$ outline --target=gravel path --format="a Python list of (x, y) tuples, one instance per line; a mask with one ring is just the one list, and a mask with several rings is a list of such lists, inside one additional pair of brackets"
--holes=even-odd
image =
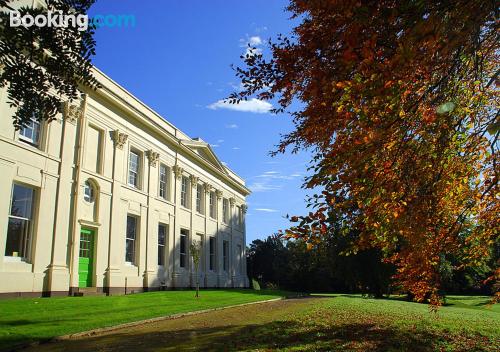
[(78, 338), (65, 341), (46, 343), (31, 347), (22, 351), (107, 351), (182, 351), (186, 350), (195, 351), (204, 351), (208, 350), (221, 351), (232, 351), (230, 341), (242, 331), (258, 325), (272, 322), (310, 307), (317, 298), (300, 298), (269, 302), (247, 306), (231, 308), (173, 319), (150, 323), (134, 327), (121, 329), (95, 336)]

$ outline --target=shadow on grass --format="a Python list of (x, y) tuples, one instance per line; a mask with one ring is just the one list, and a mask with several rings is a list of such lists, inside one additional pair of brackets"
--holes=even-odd
[[(217, 327), (147, 332), (129, 331), (91, 338), (73, 340), (42, 346), (51, 351), (92, 351), (96, 350), (115, 351), (177, 351), (188, 350), (219, 351), (291, 349), (318, 351), (342, 351), (346, 350), (379, 351), (435, 351), (447, 341), (443, 338), (430, 332), (404, 331), (391, 328), (382, 328), (372, 323), (362, 323), (331, 326), (316, 324), (308, 324), (276, 321), (269, 323), (255, 325), (229, 325)], [(478, 352), (482, 349), (471, 349)]]

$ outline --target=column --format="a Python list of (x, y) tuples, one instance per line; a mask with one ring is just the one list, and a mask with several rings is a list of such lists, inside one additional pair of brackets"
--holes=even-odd
[(147, 193), (146, 226), (146, 233), (141, 235), (145, 236), (145, 258), (143, 278), (144, 278), (143, 287), (148, 288), (156, 284), (159, 285), (157, 278), (157, 257), (158, 225), (154, 215), (151, 209), (151, 199), (153, 195), (157, 193), (158, 177), (157, 166), (159, 158), (159, 153), (149, 149), (146, 153), (148, 159), (149, 165), (147, 177), (148, 182), (147, 185)]
[(55, 215), (53, 230), (53, 240), (51, 260), (48, 270), (48, 291), (55, 292), (69, 291), (70, 285), (70, 272), (69, 274), (70, 260), (68, 246), (75, 245), (68, 242), (74, 237), (73, 221), (71, 211), (73, 207), (74, 203), (78, 201), (74, 196), (77, 185), (74, 176), (73, 164), (75, 159), (78, 129), (77, 125), (80, 120), (80, 128), (84, 128), (81, 123), (83, 115), (83, 110), (77, 106), (68, 103), (65, 108), (62, 125), (60, 151), (59, 179), (57, 185)]
[(125, 241), (124, 243), (126, 228), (126, 214), (123, 210), (124, 207), (120, 198), (121, 188), (120, 180), (124, 180), (123, 170), (123, 166), (126, 161), (126, 155), (124, 146), (128, 138), (126, 134), (116, 130), (112, 132), (112, 138), (114, 146), (113, 157), (112, 195), (109, 212), (110, 216), (109, 237), (108, 260), (108, 266), (106, 272), (106, 283), (109, 294), (121, 293), (125, 285), (125, 282), (121, 272), (121, 268), (124, 262)]

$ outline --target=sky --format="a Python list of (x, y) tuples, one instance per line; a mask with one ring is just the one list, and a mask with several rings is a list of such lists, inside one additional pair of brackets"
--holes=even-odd
[(105, 73), (173, 124), (191, 137), (200, 137), (210, 144), (221, 161), (243, 178), (253, 193), (247, 198), (249, 209), (247, 213), (247, 244), (258, 238), (263, 238), (287, 227), (286, 214), (299, 215), (305, 212), (305, 192), (301, 187), (308, 163), (308, 153), (287, 154), (270, 157), (269, 152), (275, 149), (281, 135), (293, 130), (290, 115), (274, 115), (269, 113), (270, 103), (252, 100), (245, 104), (237, 106), (225, 104), (223, 100), (233, 91), (239, 89), (239, 82), (230, 66), (242, 64), (240, 56), (244, 53), (249, 42), (265, 52), (268, 39), (276, 38), (279, 33), (288, 34), (293, 26), (286, 11), (286, 1), (276, 0), (231, 1), (217, 0), (168, 0), (164, 1), (150, 0), (98, 0), (89, 13), (91, 17), (98, 15), (134, 15), (136, 25), (125, 27), (102, 27), (96, 31), (97, 51), (92, 63)]

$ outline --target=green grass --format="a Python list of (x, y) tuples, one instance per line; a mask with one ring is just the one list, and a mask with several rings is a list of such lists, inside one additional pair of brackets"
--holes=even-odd
[(252, 336), (259, 335), (258, 343), (254, 342), (249, 346), (244, 344), (235, 347), (239, 350), (251, 350), (261, 348), (272, 342), (276, 350), (325, 351), (359, 350), (364, 351), (500, 351), (500, 305), (488, 306), (489, 298), (477, 296), (448, 296), (447, 305), (435, 312), (431, 312), (428, 305), (408, 302), (397, 299), (372, 299), (354, 295), (332, 294), (334, 295), (318, 295), (317, 303), (284, 319), (269, 324), (257, 325), (254, 331), (243, 329), (242, 341), (249, 341)]
[(195, 300), (193, 291), (170, 291), (146, 293), (123, 296), (112, 296), (108, 297), (98, 296), (30, 299), (25, 298), (0, 300), (0, 349), (10, 347), (20, 343), (46, 340), (56, 336), (84, 331), (92, 329), (161, 316), (252, 302), (276, 298), (284, 296), (285, 292), (274, 291), (230, 290), (204, 290), (200, 292), (201, 298)]
[[(342, 351), (487, 351), (496, 352), (500, 350), (500, 305), (488, 306), (489, 297), (473, 296), (448, 296), (446, 304), (436, 312), (431, 312), (428, 305), (407, 302), (398, 297), (387, 299), (364, 298), (359, 295), (332, 294), (314, 296), (305, 299), (289, 300), (237, 308), (120, 330), (115, 333), (95, 338), (87, 338), (37, 346), (35, 351), (82, 351), (97, 350), (116, 351), (129, 350), (168, 351), (191, 350)], [(177, 291), (149, 293), (126, 296), (42, 299), (23, 299), (0, 301), (0, 342), (7, 346), (26, 341), (43, 340), (54, 336), (158, 316), (275, 298), (286, 294), (285, 292), (240, 290), (203, 291), (201, 300), (193, 299), (193, 291)]]

